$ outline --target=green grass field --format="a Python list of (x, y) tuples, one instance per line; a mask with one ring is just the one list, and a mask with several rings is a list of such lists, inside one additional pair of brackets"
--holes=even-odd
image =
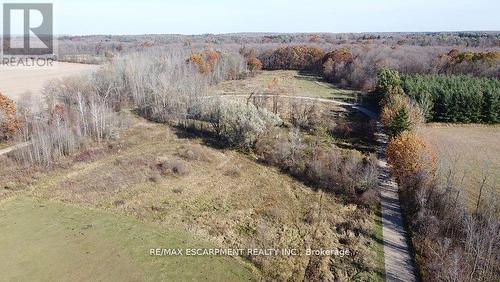
[(116, 215), (106, 212), (82, 208), (71, 205), (42, 200), (34, 200), (26, 198), (16, 198), (0, 202), (0, 249), (3, 256), (0, 260), (1, 280), (6, 281), (178, 281), (198, 281), (202, 280), (219, 281), (248, 281), (254, 279), (251, 271), (241, 262), (230, 257), (222, 257), (150, 256), (149, 249), (157, 248), (213, 247), (213, 244), (207, 243), (173, 226), (161, 226), (144, 223), (129, 217)]
[(254, 77), (248, 78), (244, 80), (235, 80), (223, 82), (213, 89), (217, 93), (234, 93), (249, 94), (253, 92), (262, 93), (273, 91), (279, 94), (297, 96), (304, 96), (338, 100), (352, 103), (356, 102), (358, 96), (360, 92), (352, 90), (341, 89), (329, 83), (325, 82), (319, 77), (315, 75), (296, 71), (287, 71), (280, 70), (276, 71), (264, 71)]
[(373, 215), (375, 224), (374, 226), (373, 239), (372, 249), (376, 252), (376, 259), (375, 261), (377, 270), (375, 275), (373, 277), (375, 281), (381, 281), (379, 282), (385, 281), (385, 260), (384, 256), (383, 233), (383, 226), (380, 208), (379, 208), (378, 212)]

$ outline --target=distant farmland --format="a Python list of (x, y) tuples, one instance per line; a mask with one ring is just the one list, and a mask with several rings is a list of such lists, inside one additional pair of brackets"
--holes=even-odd
[(50, 80), (63, 77), (88, 73), (98, 68), (97, 65), (80, 64), (72, 63), (54, 62), (54, 66), (40, 67), (14, 67), (0, 66), (0, 92), (9, 97), (17, 101), (21, 98), (24, 93), (28, 91), (32, 93), (34, 97), (39, 97), (45, 83)]
[(431, 125), (423, 128), (422, 133), (433, 146), (445, 168), (454, 168), (456, 172), (454, 176), (455, 182), (461, 182), (463, 177), (464, 184), (461, 186), (466, 187), (466, 196), (467, 204), (472, 207), (476, 206), (480, 185), (485, 176), (486, 182), (483, 192), (482, 199), (490, 197), (491, 193), (500, 193), (500, 185), (498, 184), (500, 180), (500, 146), (498, 146), (498, 140), (500, 140), (500, 126), (465, 126), (457, 125), (448, 127), (441, 125)]

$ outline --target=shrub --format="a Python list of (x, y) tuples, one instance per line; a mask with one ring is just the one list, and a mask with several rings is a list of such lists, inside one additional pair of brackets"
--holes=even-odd
[(358, 203), (367, 207), (374, 209), (379, 205), (380, 201), (380, 192), (375, 189), (370, 189), (361, 194), (359, 198)]
[(194, 160), (207, 162), (212, 161), (214, 157), (212, 153), (205, 148), (200, 145), (196, 144), (197, 145), (182, 145), (177, 151), (177, 155), (184, 159), (190, 161)]
[(374, 140), (374, 135), (376, 132), (376, 120), (370, 120), (368, 121), (364, 121), (342, 122), (338, 123), (332, 122), (327, 125), (327, 129), (330, 134), (335, 137), (344, 139), (351, 138), (361, 138), (369, 141)]
[(260, 134), (262, 134), (271, 127), (282, 123), (280, 118), (263, 108), (258, 109), (252, 104), (229, 100), (224, 100), (220, 101), (213, 101), (207, 104), (205, 110), (203, 119), (210, 122), (216, 133), (219, 137), (223, 139), (231, 146), (246, 150), (253, 148), (255, 142)]
[(231, 166), (231, 167), (227, 169), (224, 173), (224, 175), (229, 176), (233, 178), (237, 178), (241, 176), (241, 169), (243, 169), (239, 166)]
[(190, 171), (188, 165), (183, 161), (175, 159), (171, 159), (166, 157), (160, 157), (156, 162), (156, 166), (160, 172), (164, 175), (166, 175), (170, 173), (173, 173), (177, 175), (182, 176), (188, 175)]
[[(274, 131), (270, 131), (259, 139), (256, 145), (255, 153), (262, 161), (276, 166), (296, 177), (301, 180), (308, 182), (329, 191), (344, 195), (351, 200), (358, 202), (363, 201), (360, 197), (365, 193), (376, 187), (378, 182), (377, 178), (378, 176), (376, 158), (372, 157), (367, 158), (356, 151), (343, 150), (333, 147), (322, 147), (319, 142), (311, 141), (306, 142), (301, 132), (297, 129), (293, 129), (286, 135)], [(364, 197), (368, 198), (368, 194)]]
[(290, 114), (291, 122), (295, 127), (306, 129), (311, 129), (319, 124), (320, 118), (320, 111), (317, 104), (315, 102), (311, 103), (304, 102), (303, 100), (298, 100), (300, 101), (295, 100), (291, 104)]
[(173, 188), (172, 191), (173, 192), (177, 194), (179, 194), (183, 192), (184, 190), (184, 188), (180, 187), (176, 187), (178, 188)]
[(344, 122), (340, 123), (334, 123), (330, 124), (329, 129), (330, 132), (333, 136), (341, 138), (347, 138), (351, 137), (354, 131), (352, 124), (347, 122)]

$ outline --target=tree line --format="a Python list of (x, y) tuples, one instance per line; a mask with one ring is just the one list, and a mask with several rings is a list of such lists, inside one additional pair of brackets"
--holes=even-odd
[(500, 121), (500, 80), (495, 79), (479, 78), (463, 75), (425, 75), (415, 74), (401, 76), (401, 85), (405, 93), (419, 104), (425, 111), (427, 121), (472, 123), (496, 123)]
[(380, 68), (393, 68), (403, 74), (461, 74), (479, 77), (500, 78), (500, 51), (472, 51), (468, 50), (461, 52), (455, 49), (408, 46), (394, 46), (380, 45), (352, 46), (348, 45), (332, 49), (326, 53), (323, 48), (311, 45), (288, 45), (277, 48), (265, 50), (257, 57), (263, 62), (263, 68), (268, 70), (285, 69), (314, 71), (328, 81), (344, 87), (351, 87), (364, 90), (372, 91), (376, 88), (377, 78), (377, 73)]

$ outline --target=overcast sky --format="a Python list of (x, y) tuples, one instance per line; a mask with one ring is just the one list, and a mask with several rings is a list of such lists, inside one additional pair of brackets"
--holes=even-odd
[[(476, 30), (500, 30), (500, 0), (342, 0), (299, 0), (248, 0), (244, 1), (230, 0), (183, 0), (179, 1), (155, 0), (130, 1), (126, 0), (55, 0), (54, 5), (54, 22), (56, 34), (164, 34), (168, 33), (187, 34), (249, 32), (385, 32), (408, 31), (453, 31)], [(11, 0), (2, 2), (15, 3), (52, 2), (48, 1), (28, 0), (24, 1)]]

